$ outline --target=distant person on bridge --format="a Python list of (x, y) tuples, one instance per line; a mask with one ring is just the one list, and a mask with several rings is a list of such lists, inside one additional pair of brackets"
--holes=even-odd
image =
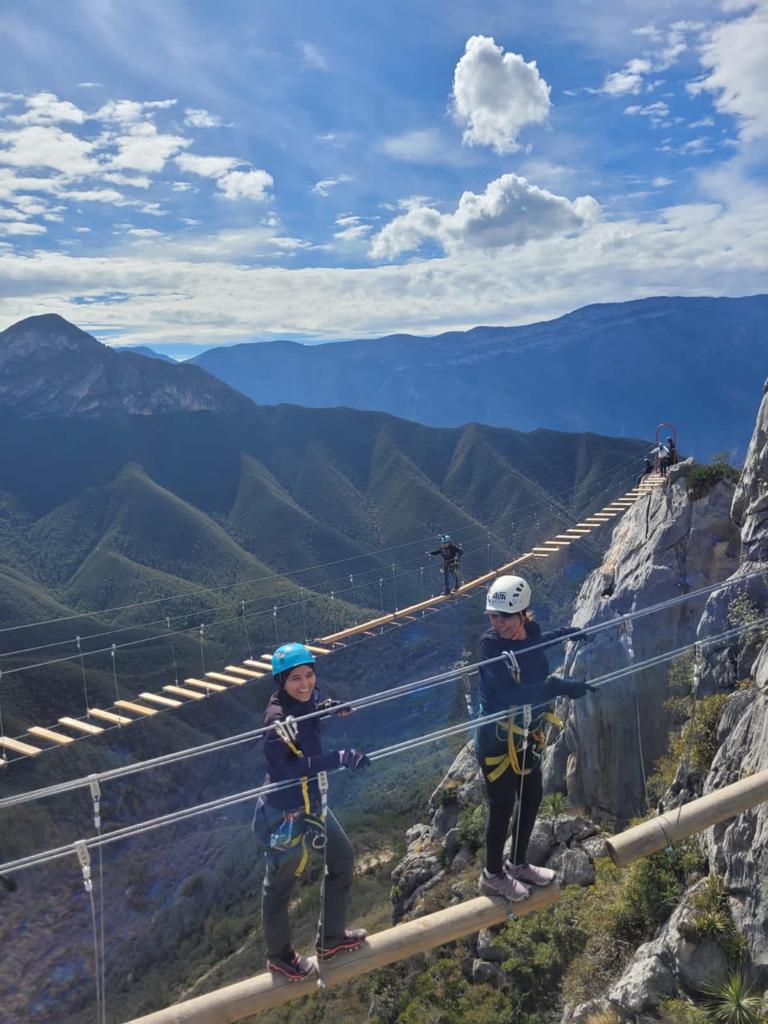
[(263, 931), (268, 953), (268, 970), (298, 982), (314, 970), (310, 960), (294, 951), (287, 908), (297, 879), (303, 872), (311, 848), (324, 851), (327, 871), (316, 942), (318, 961), (328, 961), (339, 952), (357, 949), (365, 943), (365, 929), (346, 929), (346, 920), (353, 874), (353, 848), (340, 824), (323, 799), (318, 775), (342, 767), (357, 770), (371, 763), (363, 752), (350, 748), (322, 753), (320, 735), (321, 716), (306, 719), (310, 713), (324, 710), (346, 714), (351, 710), (334, 700), (320, 701), (316, 687), (315, 656), (301, 643), (287, 643), (276, 650), (272, 659), (272, 672), (279, 689), (270, 697), (263, 723), (273, 729), (265, 737), (264, 747), (268, 766), (267, 784), (295, 780), (295, 784), (269, 793), (258, 802), (254, 818), (254, 831), (266, 845), (266, 870), (263, 883), (262, 904)]
[(661, 476), (666, 476), (669, 463), (669, 458), (670, 454), (668, 446), (664, 443), (659, 443), (655, 448), (651, 450), (650, 455), (656, 457), (658, 469)]
[[(559, 696), (581, 699), (592, 687), (584, 682), (551, 675), (545, 648), (568, 639), (588, 639), (581, 630), (565, 627), (543, 633), (530, 612), (531, 590), (526, 580), (516, 575), (501, 576), (490, 585), (485, 606), (491, 625), (480, 639), (480, 660), (489, 660), (510, 652), (510, 661), (480, 666), (480, 717), (509, 710), (509, 718), (481, 726), (476, 732), (476, 752), (484, 779), (489, 806), (486, 827), (486, 864), (478, 882), (481, 894), (500, 895), (516, 902), (530, 895), (529, 886), (545, 886), (555, 878), (555, 871), (528, 863), (527, 849), (543, 794), (540, 760), (547, 724), (563, 725), (544, 706)], [(509, 860), (504, 862), (502, 855), (515, 805), (519, 805)]]
[(670, 436), (666, 438), (665, 444), (668, 450), (668, 458), (667, 456), (668, 466), (674, 466), (677, 462), (677, 452), (676, 443), (673, 437)]
[(441, 536), (441, 546), (437, 549), (426, 552), (429, 556), (441, 555), (443, 560), (442, 569), (444, 577), (444, 596), (450, 594), (451, 590), (457, 591), (459, 587), (459, 574), (460, 560), (463, 554), (463, 547), (452, 543), (449, 533)]
[(652, 473), (654, 468), (654, 464), (651, 455), (652, 453), (645, 457), (643, 470), (638, 477), (636, 482), (636, 486), (640, 485), (644, 479)]

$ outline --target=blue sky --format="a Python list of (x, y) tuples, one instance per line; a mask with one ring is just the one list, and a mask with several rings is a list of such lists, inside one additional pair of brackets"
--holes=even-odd
[(642, 5), (603, 0), (553, 0), (535, 3), (339, 2), (76, 0), (58, 6), (43, 0), (5, 0), (0, 15), (0, 327), (33, 313), (58, 312), (104, 339), (126, 344), (194, 346), (279, 337), (340, 338), (518, 323), (556, 316), (581, 305), (658, 294), (745, 294), (766, 290), (768, 3), (648, 0)]

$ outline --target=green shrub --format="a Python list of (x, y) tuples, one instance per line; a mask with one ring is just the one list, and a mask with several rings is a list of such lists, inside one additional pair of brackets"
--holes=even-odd
[(694, 1004), (682, 999), (671, 999), (661, 1002), (658, 1009), (660, 1024), (710, 1024), (709, 1019), (705, 1011)]
[(723, 480), (734, 482), (738, 482), (740, 471), (730, 464), (725, 453), (714, 456), (713, 462), (709, 464), (695, 463), (688, 472), (686, 479), (690, 497), (694, 500), (700, 499), (710, 492), (715, 485)]
[(474, 851), (480, 850), (484, 843), (486, 812), (485, 804), (481, 804), (472, 808), (468, 808), (462, 811), (458, 821), (459, 837), (461, 844), (467, 846)]
[(664, 705), (681, 716), (689, 715), (680, 732), (670, 734), (668, 752), (656, 762), (653, 773), (649, 776), (647, 784), (649, 799), (654, 802), (660, 799), (672, 781), (679, 767), (683, 767), (700, 779), (708, 772), (718, 748), (717, 729), (728, 696), (723, 693), (697, 699), (690, 697), (673, 697)]

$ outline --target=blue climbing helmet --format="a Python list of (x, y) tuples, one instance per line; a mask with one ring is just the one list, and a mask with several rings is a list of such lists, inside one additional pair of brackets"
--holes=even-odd
[(314, 665), (316, 661), (314, 654), (303, 644), (296, 642), (291, 642), (278, 647), (272, 655), (272, 673), (275, 677), (300, 665), (308, 664)]

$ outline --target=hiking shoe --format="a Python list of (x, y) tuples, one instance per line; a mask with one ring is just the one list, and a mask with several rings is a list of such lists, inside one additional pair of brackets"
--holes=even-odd
[(358, 929), (349, 929), (345, 930), (342, 938), (337, 942), (325, 947), (317, 946), (317, 953), (318, 961), (326, 962), (342, 951), (352, 951), (361, 948), (367, 939), (367, 930), (360, 928)]
[(275, 974), (279, 974), (294, 982), (303, 980), (316, 969), (308, 958), (298, 954), (293, 949), (289, 949), (279, 956), (270, 956), (267, 961), (268, 970)]
[(520, 881), (503, 872), (491, 875), (484, 870), (481, 874), (478, 883), (478, 887), (481, 894), (489, 896), (501, 896), (508, 900), (516, 902), (527, 898), (530, 894), (529, 888)]
[(505, 865), (505, 872), (512, 878), (529, 886), (537, 886), (541, 887), (549, 885), (555, 878), (556, 872), (550, 869), (525, 863), (521, 865), (513, 865), (508, 862)]

